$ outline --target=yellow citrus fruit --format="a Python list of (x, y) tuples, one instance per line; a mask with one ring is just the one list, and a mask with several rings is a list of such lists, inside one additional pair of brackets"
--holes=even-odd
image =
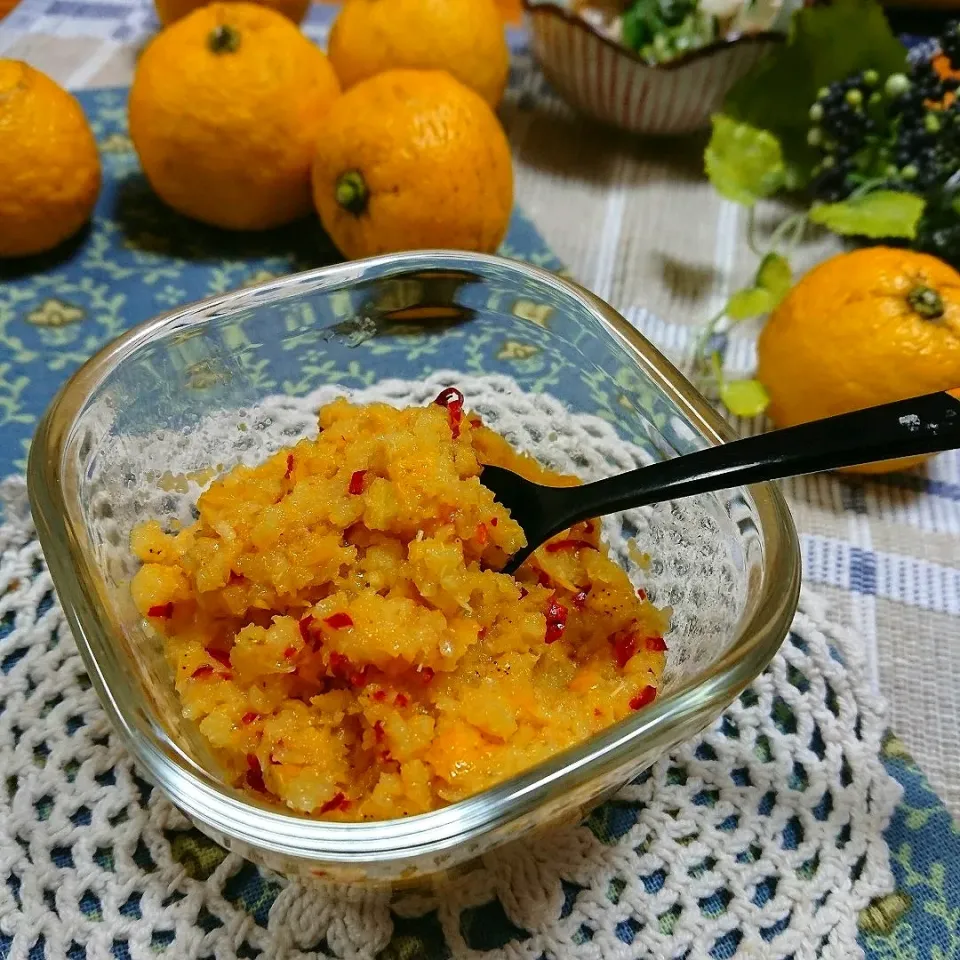
[(332, 240), (347, 257), (356, 258), (409, 249), (446, 248), (490, 252), (497, 248), (507, 229), (512, 206), (513, 184), (511, 157), (505, 135), (493, 111), (481, 97), (442, 71), (392, 70), (354, 86), (335, 102), (326, 118), (313, 169), (314, 200), (322, 222)]
[[(960, 386), (960, 274), (940, 260), (928, 255), (899, 249), (870, 247), (832, 257), (809, 272), (788, 294), (765, 325), (759, 340), (758, 376), (770, 395), (769, 415), (781, 427)], [(926, 458), (916, 457), (853, 468), (855, 472), (880, 472), (908, 467)]]
[(339, 93), (339, 85), (326, 56), (285, 17), (271, 9), (249, 3), (215, 3), (199, 9), (162, 31), (147, 47), (138, 63), (129, 101), (130, 132), (146, 176), (157, 194), (170, 206), (185, 215), (216, 226), (240, 230), (268, 229), (310, 213), (310, 166), (324, 116)]
[(345, 90), (376, 74), (395, 68), (443, 69), (477, 92), (494, 107), (501, 98), (507, 81), (509, 57), (502, 16), (495, 0), (346, 0), (331, 29), (328, 47), (331, 61)]
[(90, 217), (100, 189), (100, 163), (94, 136), (77, 100), (44, 74), (19, 61), (0, 59), (0, 258), (40, 253), (53, 248), (77, 232)]
[[(166, 26), (182, 18), (194, 10), (207, 4), (208, 0), (154, 0), (158, 17), (162, 25)], [(295, 23), (299, 24), (305, 17), (310, 5), (310, 0), (251, 0), (273, 9), (287, 17)]]

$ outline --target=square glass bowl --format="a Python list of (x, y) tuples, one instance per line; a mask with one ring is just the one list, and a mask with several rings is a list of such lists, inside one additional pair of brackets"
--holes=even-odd
[(326, 396), (358, 389), (403, 402), (428, 402), (444, 384), (459, 383), (484, 420), (554, 466), (578, 469), (589, 479), (731, 439), (728, 427), (669, 362), (607, 305), (568, 280), (524, 263), (474, 255), (423, 251), (313, 270), (197, 303), (141, 325), (109, 345), (74, 375), (51, 404), (34, 438), (29, 461), (29, 492), (38, 533), (62, 606), (106, 713), (143, 770), (200, 829), (228, 848), (276, 871), (348, 882), (395, 883), (453, 870), (522, 833), (579, 818), (667, 750), (706, 727), (768, 663), (785, 637), (797, 604), (800, 574), (799, 542), (780, 492), (766, 484), (664, 504), (604, 521), (616, 555), (657, 604), (672, 607), (668, 665), (661, 694), (652, 706), (520, 776), (447, 808), (405, 819), (352, 824), (313, 820), (258, 801), (225, 781), (194, 725), (184, 720), (161, 645), (133, 608), (128, 583), (137, 565), (129, 549), (129, 531), (147, 518), (187, 521), (210, 472), (253, 461), (316, 431), (312, 410)]

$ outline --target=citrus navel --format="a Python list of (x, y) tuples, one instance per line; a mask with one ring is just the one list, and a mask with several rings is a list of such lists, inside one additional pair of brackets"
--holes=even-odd
[(350, 259), (409, 249), (448, 248), (485, 252), (495, 251), (507, 230), (512, 206), (513, 178), (509, 145), (495, 114), (481, 97), (442, 71), (395, 70), (377, 75), (346, 92), (332, 107), (326, 118), (313, 169), (314, 200), (323, 225), (338, 248)]
[[(770, 395), (769, 415), (781, 427), (960, 386), (960, 274), (933, 256), (900, 249), (869, 247), (833, 257), (813, 269), (800, 280), (771, 316), (760, 335), (758, 376)], [(924, 460), (920, 457), (851, 468), (857, 472), (879, 472), (906, 467)]]
[(477, 92), (494, 107), (501, 98), (506, 85), (509, 67), (509, 55), (502, 16), (495, 0), (346, 0), (331, 29), (328, 46), (331, 61), (345, 89), (376, 74), (394, 68), (443, 69)]
[(19, 61), (0, 59), (0, 258), (40, 253), (53, 248), (77, 232), (91, 215), (100, 188), (100, 162), (93, 134), (77, 100), (44, 74)]
[(129, 104), (130, 133), (146, 176), (159, 197), (182, 214), (213, 225), (238, 230), (268, 229), (310, 213), (310, 166), (323, 117), (339, 93), (339, 84), (325, 55), (286, 18), (270, 8), (249, 3), (217, 3), (198, 9), (161, 32), (145, 49), (137, 66)]
[[(158, 17), (162, 25), (166, 26), (182, 18), (199, 7), (206, 5), (209, 0), (154, 0)], [(287, 17), (295, 23), (299, 24), (305, 17), (310, 5), (310, 0), (250, 0), (271, 8)]]

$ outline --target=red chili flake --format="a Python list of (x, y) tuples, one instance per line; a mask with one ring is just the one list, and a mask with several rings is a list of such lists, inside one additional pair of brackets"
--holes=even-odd
[(565, 632), (568, 613), (567, 608), (558, 602), (554, 596), (551, 600), (546, 613), (546, 618), (547, 622), (546, 626), (545, 639), (545, 644), (551, 644), (561, 638)]
[(349, 669), (349, 658), (345, 655), (336, 651), (332, 651), (329, 657), (329, 667), (332, 672), (337, 673), (344, 672)]
[(381, 702), (385, 700), (387, 695), (386, 691), (382, 689), (378, 689), (372, 694), (372, 699), (376, 701)]
[(427, 685), (434, 679), (435, 671), (429, 667), (424, 667), (420, 673), (420, 679), (423, 684)]
[(594, 712), (593, 710), (594, 715), (598, 717), (602, 716), (602, 711), (598, 708), (594, 708)]
[(440, 392), (433, 402), (434, 404), (445, 407), (449, 407), (451, 403), (459, 404), (461, 407), (465, 400), (464, 396), (461, 391), (454, 387), (448, 387)]
[(283, 653), (284, 659), (291, 659), (295, 656), (297, 652), (296, 648), (291, 646), (286, 648)]
[(338, 809), (343, 810), (349, 806), (349, 802), (344, 793), (338, 792), (329, 800), (322, 805), (320, 809), (321, 814), (333, 811)]
[(539, 570), (538, 573), (538, 581), (539, 585), (546, 587), (552, 586), (552, 581), (550, 577), (545, 571)]
[(626, 631), (620, 631), (611, 637), (615, 662), (620, 669), (623, 669), (629, 660), (633, 657), (636, 652), (639, 640), (635, 633)]
[(355, 687), (360, 687), (365, 684), (368, 667), (365, 667), (358, 671), (354, 671), (349, 677), (350, 684)]
[(378, 720), (373, 727), (376, 742), (381, 743), (386, 735), (382, 721)]
[(260, 714), (251, 711), (244, 714), (241, 721), (245, 725), (251, 724), (260, 718)]
[(498, 524), (498, 518), (493, 516), (490, 520), (490, 525), (495, 528)]
[(477, 635), (477, 640), (481, 641), (485, 638), (488, 633), (488, 627), (481, 627)]
[(243, 575), (231, 570), (228, 580), (228, 585), (235, 585), (245, 583), (247, 578)]
[(484, 546), (488, 541), (488, 533), (486, 525), (483, 523), (477, 524), (475, 535), (476, 539), (481, 546)]
[(654, 701), (657, 695), (657, 688), (648, 685), (641, 689), (640, 692), (629, 701), (629, 705), (632, 710), (638, 710)]
[(194, 679), (201, 679), (209, 677), (214, 673), (214, 668), (210, 665), (202, 665), (194, 670), (191, 676)]
[(348, 613), (344, 612), (338, 612), (324, 618), (324, 622), (333, 629), (342, 629), (349, 628), (354, 626), (354, 622)]
[(482, 420), (479, 418), (473, 418), (469, 421), (472, 428), (478, 428), (482, 427)]
[(581, 590), (572, 597), (572, 605), (578, 610), (582, 610), (584, 607), (590, 591), (590, 587)]
[(205, 652), (211, 657), (227, 668), (231, 668), (230, 654), (226, 651), (213, 648), (207, 648)]
[(643, 587), (637, 589), (637, 596), (641, 601), (645, 601), (647, 598), (647, 593)]
[(363, 492), (365, 483), (366, 470), (359, 470), (352, 473), (348, 488), (348, 492), (352, 495), (358, 495)]
[(248, 754), (247, 759), (248, 769), (246, 775), (246, 782), (249, 787), (255, 791), (264, 793), (267, 792), (259, 759), (253, 754)]
[(394, 700), (395, 705), (402, 708), (407, 706), (409, 702), (408, 697), (402, 693), (398, 693)]
[(586, 541), (570, 538), (559, 540), (548, 543), (545, 548), (547, 553), (555, 553), (564, 550), (578, 550), (582, 548), (597, 549), (593, 544)]
[(453, 439), (458, 439), (460, 432), (463, 413), (464, 398), (462, 393), (454, 387), (449, 387), (442, 391), (434, 401), (434, 403), (447, 408), (450, 426)]
[(657, 636), (652, 637), (647, 637), (645, 640), (646, 649), (653, 652), (665, 652), (668, 648), (663, 637)]
[(311, 627), (314, 622), (314, 617), (308, 614), (299, 620), (299, 630), (303, 641), (314, 649), (319, 648), (322, 644), (320, 638), (311, 631)]
[(529, 595), (528, 591), (523, 587), (521, 587), (520, 592), (520, 599), (523, 599)]
[(164, 604), (151, 606), (148, 610), (148, 616), (156, 618), (169, 619), (173, 616), (174, 606), (173, 602), (169, 602)]
[(288, 454), (286, 460), (286, 468), (284, 476), (284, 479), (289, 479), (292, 475), (294, 468), (294, 464), (295, 462), (293, 454)]

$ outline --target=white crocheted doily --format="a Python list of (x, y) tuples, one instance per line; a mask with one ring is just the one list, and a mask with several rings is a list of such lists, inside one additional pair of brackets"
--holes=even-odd
[[(534, 960), (701, 957), (858, 957), (857, 914), (871, 899), (894, 889), (883, 834), (901, 789), (885, 771), (878, 757), (884, 726), (881, 707), (868, 690), (857, 644), (833, 626), (817, 599), (805, 594), (790, 636), (770, 666), (707, 732), (663, 759), (582, 823), (484, 856), (481, 866), (439, 892), (398, 898), (357, 888), (334, 889), (269, 877), (200, 836), (167, 800), (148, 785), (109, 729), (56, 600), (28, 512), (22, 479), (3, 484), (6, 520), (0, 531), (0, 892), (0, 956), (26, 960), (40, 943), (46, 958), (155, 958), (160, 949), (178, 960), (263, 956), (264, 960), (299, 960), (306, 957), (399, 958), (483, 957)], [(455, 378), (484, 417), (560, 467), (573, 462), (585, 476), (644, 461), (602, 421), (572, 416), (550, 398), (525, 398), (502, 379), (439, 375), (422, 384), (384, 384), (358, 396), (421, 403)], [(697, 571), (700, 541), (672, 542), (668, 569), (650, 572), (651, 586), (666, 596)], [(317, 397), (281, 403), (282, 437), (249, 447), (254, 460), (297, 426), (309, 433)], [(700, 652), (693, 636), (703, 623), (691, 612), (677, 627), (675, 675), (696, 668)], [(135, 510), (90, 508), (105, 524), (104, 549), (118, 550), (118, 535), (151, 504), (140, 502)], [(647, 514), (631, 521), (635, 528), (673, 537), (669, 528)], [(167, 449), (160, 462), (190, 469), (194, 451), (177, 458)], [(721, 522), (702, 506), (691, 515), (706, 528)], [(715, 575), (730, 577), (724, 560)], [(183, 507), (167, 501), (164, 513)]]

